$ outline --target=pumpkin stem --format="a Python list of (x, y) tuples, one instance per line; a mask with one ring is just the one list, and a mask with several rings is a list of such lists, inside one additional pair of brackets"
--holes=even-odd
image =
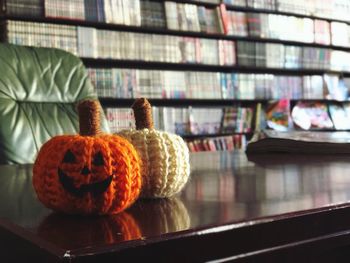
[(138, 98), (140, 99), (136, 99), (132, 106), (134, 113), (136, 124), (136, 129), (139, 130), (146, 128), (149, 129), (153, 129), (154, 127), (153, 119), (152, 114), (152, 109), (151, 105), (146, 98)]
[(98, 135), (101, 131), (100, 130), (100, 106), (97, 100), (84, 100), (78, 104), (79, 123), (80, 131), (80, 135), (85, 136), (94, 136)]

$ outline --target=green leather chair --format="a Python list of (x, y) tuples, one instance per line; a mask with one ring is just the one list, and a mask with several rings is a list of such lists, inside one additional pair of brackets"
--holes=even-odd
[[(69, 53), (58, 49), (26, 47), (0, 43), (0, 163), (33, 163), (42, 144), (54, 135), (77, 133), (79, 128), (76, 107), (77, 102), (84, 99), (96, 98), (96, 94), (92, 85), (88, 78), (87, 72), (80, 59)], [(103, 131), (108, 131), (108, 126), (105, 118), (101, 115)]]

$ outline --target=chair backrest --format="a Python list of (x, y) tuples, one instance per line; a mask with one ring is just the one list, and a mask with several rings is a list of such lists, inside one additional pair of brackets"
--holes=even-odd
[[(33, 163), (42, 144), (53, 136), (61, 134), (74, 134), (78, 132), (78, 117), (76, 107), (77, 102), (84, 99), (96, 98), (96, 94), (90, 81), (86, 70), (80, 59), (69, 53), (58, 49), (25, 47), (8, 44), (0, 44), (0, 163)], [(101, 115), (103, 131), (108, 131), (108, 126), (105, 118)]]

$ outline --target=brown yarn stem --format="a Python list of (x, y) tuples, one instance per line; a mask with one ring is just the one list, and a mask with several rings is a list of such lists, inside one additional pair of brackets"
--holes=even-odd
[(154, 127), (153, 119), (152, 114), (152, 109), (151, 105), (146, 98), (140, 98), (136, 99), (132, 106), (134, 113), (136, 124), (136, 129), (139, 130), (146, 128), (151, 129), (155, 128)]
[(100, 129), (100, 106), (97, 100), (86, 100), (81, 102), (78, 105), (79, 122), (80, 130), (80, 135), (85, 136), (93, 136), (97, 135), (101, 132)]

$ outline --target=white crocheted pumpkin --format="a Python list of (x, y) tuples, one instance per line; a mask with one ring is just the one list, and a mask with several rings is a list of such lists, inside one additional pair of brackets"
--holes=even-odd
[(190, 172), (189, 155), (188, 147), (184, 141), (180, 136), (166, 132), (157, 130), (153, 128), (153, 121), (151, 113), (151, 106), (146, 99), (142, 98), (136, 100), (132, 107), (134, 111), (137, 129), (123, 130), (117, 134), (124, 137), (131, 142), (138, 152), (142, 160), (141, 172), (142, 176), (142, 185), (141, 196), (148, 198), (157, 198), (170, 197), (181, 191), (185, 185), (189, 177)]

